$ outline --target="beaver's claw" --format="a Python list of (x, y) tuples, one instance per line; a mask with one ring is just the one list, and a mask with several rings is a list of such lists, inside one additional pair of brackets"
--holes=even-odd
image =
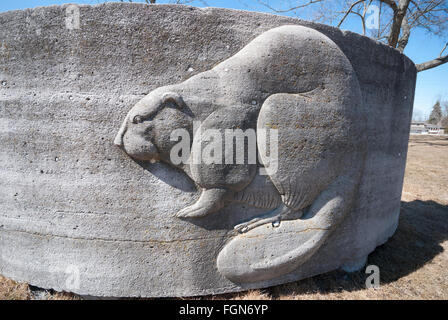
[(256, 218), (250, 221), (236, 225), (233, 229), (237, 231), (240, 233), (245, 233), (257, 227), (265, 224), (272, 223), (272, 227), (276, 227), (280, 225), (281, 217), (277, 216), (276, 217), (264, 218)]
[(243, 223), (236, 225), (234, 228), (234, 230), (238, 231), (240, 233), (244, 233), (250, 230), (249, 225), (249, 223)]
[(294, 211), (287, 207), (287, 206), (283, 204), (274, 210), (265, 214), (255, 218), (247, 222), (239, 224), (234, 227), (234, 230), (239, 231), (237, 232), (243, 233), (247, 232), (259, 226), (271, 223), (274, 228), (279, 226), (282, 220), (297, 219), (301, 218), (303, 214), (303, 210), (298, 210)]

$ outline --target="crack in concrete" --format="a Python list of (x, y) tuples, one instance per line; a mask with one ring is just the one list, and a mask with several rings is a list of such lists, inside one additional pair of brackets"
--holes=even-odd
[[(61, 235), (49, 234), (21, 230), (17, 230), (5, 229), (3, 224), (0, 228), (0, 231), (4, 231), (12, 233), (22, 233), (36, 236), (41, 237), (50, 237), (75, 240), (88, 241), (120, 242), (139, 243), (155, 243), (164, 244), (180, 242), (191, 241), (204, 241), (221, 239), (225, 241), (230, 239), (241, 238), (246, 238), (250, 239), (259, 238), (267, 236), (267, 234), (252, 235), (242, 234), (238, 234), (231, 236), (227, 234), (220, 237), (209, 237), (187, 238), (182, 239), (162, 240), (151, 239), (145, 240), (118, 239), (111, 239), (91, 237), (91, 238), (65, 236)], [(331, 229), (310, 227), (302, 230), (294, 231), (289, 231), (280, 233), (279, 235), (284, 235), (297, 234), (314, 230), (327, 231)]]

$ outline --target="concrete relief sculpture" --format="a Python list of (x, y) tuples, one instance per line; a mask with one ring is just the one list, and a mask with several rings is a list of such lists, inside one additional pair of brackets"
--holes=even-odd
[(393, 235), (398, 223), (417, 68), (404, 54), (366, 37), (324, 25), (283, 16), (216, 8), (197, 8), (179, 5), (150, 5), (120, 2), (95, 5), (62, 5), (0, 13), (0, 116), (0, 195), (0, 275), (43, 288), (101, 297), (186, 297), (243, 291), (296, 281), (338, 269), (360, 270), (369, 254)]
[(208, 71), (200, 73), (181, 83), (158, 88), (139, 101), (128, 113), (115, 139), (115, 143), (134, 159), (141, 161), (162, 161), (180, 169), (193, 180), (202, 193), (197, 201), (177, 212), (177, 218), (192, 221), (213, 214), (220, 220), (220, 211), (230, 203), (237, 202), (265, 209), (264, 214), (234, 226), (235, 235), (222, 249), (217, 258), (217, 267), (220, 273), (235, 283), (260, 282), (285, 275), (298, 268), (314, 254), (343, 220), (352, 207), (364, 168), (366, 143), (364, 111), (359, 83), (349, 60), (335, 43), (320, 32), (303, 26), (286, 25), (269, 30), (258, 36), (237, 53)]

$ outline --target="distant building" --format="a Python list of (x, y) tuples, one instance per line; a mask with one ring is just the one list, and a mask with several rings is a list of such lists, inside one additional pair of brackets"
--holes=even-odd
[(428, 130), (428, 134), (434, 134), (438, 135), (440, 134), (444, 134), (444, 128), (441, 126), (437, 125), (427, 124), (426, 126)]
[(428, 134), (428, 130), (427, 130), (424, 122), (411, 122), (411, 126), (410, 133), (413, 134)]
[(428, 124), (424, 122), (413, 122), (415, 121), (411, 122), (410, 134), (426, 134), (437, 135), (444, 134), (445, 129), (442, 126), (438, 125)]

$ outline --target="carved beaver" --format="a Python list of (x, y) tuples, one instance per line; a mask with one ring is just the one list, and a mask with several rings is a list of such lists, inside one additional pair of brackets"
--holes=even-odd
[[(259, 225), (291, 216), (299, 218), (306, 207), (311, 206), (318, 196), (341, 176), (349, 176), (355, 183), (358, 179), (362, 161), (364, 141), (361, 94), (356, 75), (349, 61), (336, 44), (318, 31), (302, 26), (288, 25), (269, 30), (254, 39), (236, 54), (209, 70), (196, 75), (181, 83), (157, 88), (142, 99), (129, 111), (114, 141), (129, 155), (135, 159), (147, 161), (163, 161), (183, 170), (202, 190), (200, 200), (176, 213), (178, 217), (201, 217), (220, 210), (230, 201), (239, 201), (275, 210), (262, 217), (236, 227), (239, 231), (247, 231)], [(257, 193), (257, 184), (261, 181), (257, 173), (259, 165), (251, 163), (239, 164), (224, 164), (188, 163), (173, 164), (170, 158), (170, 151), (177, 142), (169, 138), (174, 129), (184, 128), (193, 136), (193, 121), (201, 121), (200, 130), (212, 128), (222, 132), (226, 129), (256, 129), (258, 151), (262, 162), (277, 161), (268, 157), (269, 145), (258, 133), (263, 129), (278, 129), (278, 159), (276, 172), (267, 168), (269, 186), (264, 193)], [(198, 143), (193, 140), (191, 148), (190, 160), (207, 146), (207, 142)], [(344, 197), (351, 197), (342, 192)]]

